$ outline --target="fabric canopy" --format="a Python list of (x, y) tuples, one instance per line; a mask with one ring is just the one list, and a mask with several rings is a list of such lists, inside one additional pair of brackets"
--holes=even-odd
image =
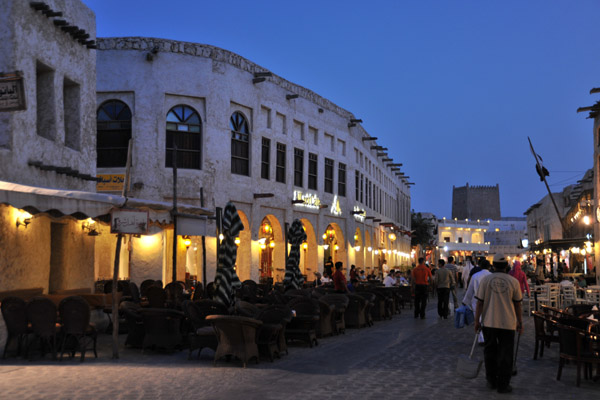
[[(112, 208), (123, 208), (144, 209), (149, 211), (149, 217), (151, 221), (161, 223), (172, 223), (171, 216), (172, 203), (130, 198), (114, 195), (73, 190), (54, 189), (30, 186), (0, 181), (0, 204), (7, 204), (17, 208), (26, 210), (32, 214), (41, 213), (46, 213), (56, 216), (70, 215), (78, 219), (93, 218), (109, 214)], [(203, 208), (190, 205), (178, 205), (178, 213), (184, 213), (201, 216), (213, 215), (211, 211)]]

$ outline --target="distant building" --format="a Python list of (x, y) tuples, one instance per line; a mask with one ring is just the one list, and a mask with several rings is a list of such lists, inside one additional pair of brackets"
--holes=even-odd
[(453, 186), (452, 211), (452, 218), (460, 220), (499, 220), (501, 219), (499, 189), (499, 185), (493, 186), (470, 186), (467, 182), (466, 186), (460, 187)]
[(497, 221), (490, 220), (489, 230), (485, 234), (485, 241), (489, 243), (490, 247), (490, 254), (502, 253), (511, 258), (516, 257), (520, 258), (525, 251), (522, 247), (521, 240), (527, 238), (527, 223), (525, 217), (505, 217)]
[(556, 274), (559, 263), (564, 263), (568, 272), (581, 273), (588, 273), (593, 266), (593, 237), (592, 233), (593, 207), (593, 190), (594, 174), (590, 168), (576, 184), (567, 186), (560, 193), (553, 193), (554, 200), (564, 224), (564, 229), (549, 194), (526, 210), (528, 237), (532, 254), (537, 260), (543, 260), (547, 273), (551, 270)]
[(461, 220), (457, 219), (448, 220), (445, 218), (438, 220), (438, 247), (439, 253), (442, 258), (446, 258), (453, 255), (458, 262), (462, 262), (466, 256), (473, 256), (486, 255), (490, 252), (490, 247), (489, 243), (485, 241), (485, 234), (489, 231), (490, 223), (488, 220), (481, 221), (472, 221), (465, 219)]

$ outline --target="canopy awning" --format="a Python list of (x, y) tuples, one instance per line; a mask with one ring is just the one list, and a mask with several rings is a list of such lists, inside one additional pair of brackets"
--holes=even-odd
[(529, 250), (532, 251), (536, 251), (550, 250), (554, 252), (559, 252), (562, 250), (568, 250), (572, 247), (578, 247), (582, 248), (585, 247), (585, 243), (590, 240), (586, 238), (570, 238), (566, 239), (556, 239), (543, 242), (537, 244), (531, 244)]
[[(127, 198), (122, 196), (82, 191), (45, 188), (24, 185), (0, 181), (0, 204), (7, 204), (16, 208), (25, 210), (32, 214), (46, 213), (56, 217), (71, 216), (78, 219), (95, 218), (108, 215), (113, 208), (127, 208), (148, 210), (150, 220), (156, 223), (167, 224), (172, 222), (171, 214), (172, 204), (165, 202), (132, 198)], [(197, 216), (208, 216), (214, 214), (209, 210), (191, 205), (179, 204), (177, 212)]]

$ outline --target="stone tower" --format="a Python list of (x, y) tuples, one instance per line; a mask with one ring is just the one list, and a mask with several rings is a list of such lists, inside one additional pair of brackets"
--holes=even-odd
[(471, 186), (467, 183), (465, 187), (457, 187), (453, 186), (452, 211), (452, 218), (463, 219), (468, 219), (473, 220), (482, 219), (501, 220), (499, 189), (499, 185), (491, 186)]

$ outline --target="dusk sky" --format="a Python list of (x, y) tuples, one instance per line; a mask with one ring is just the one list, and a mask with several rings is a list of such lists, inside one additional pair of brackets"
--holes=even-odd
[(363, 119), (363, 126), (371, 136), (379, 137), (378, 144), (389, 148), (391, 158), (404, 164), (403, 170), (415, 184), (411, 190), (413, 210), (451, 217), (452, 186), (500, 184), (502, 216), (519, 216), (547, 193), (537, 176), (527, 140), (529, 135), (550, 173), (549, 182), (553, 191), (576, 182), (593, 164), (593, 124), (586, 113), (575, 113), (578, 107), (591, 105), (600, 99), (600, 94), (590, 95), (589, 89), (600, 86), (600, 54), (597, 37), (600, 2), (595, 0), (565, 1), (428, 1), (260, 1), (164, 1), (83, 0), (97, 15), (97, 37), (138, 36), (162, 38), (213, 45), (236, 53), (288, 80), (312, 90)]

